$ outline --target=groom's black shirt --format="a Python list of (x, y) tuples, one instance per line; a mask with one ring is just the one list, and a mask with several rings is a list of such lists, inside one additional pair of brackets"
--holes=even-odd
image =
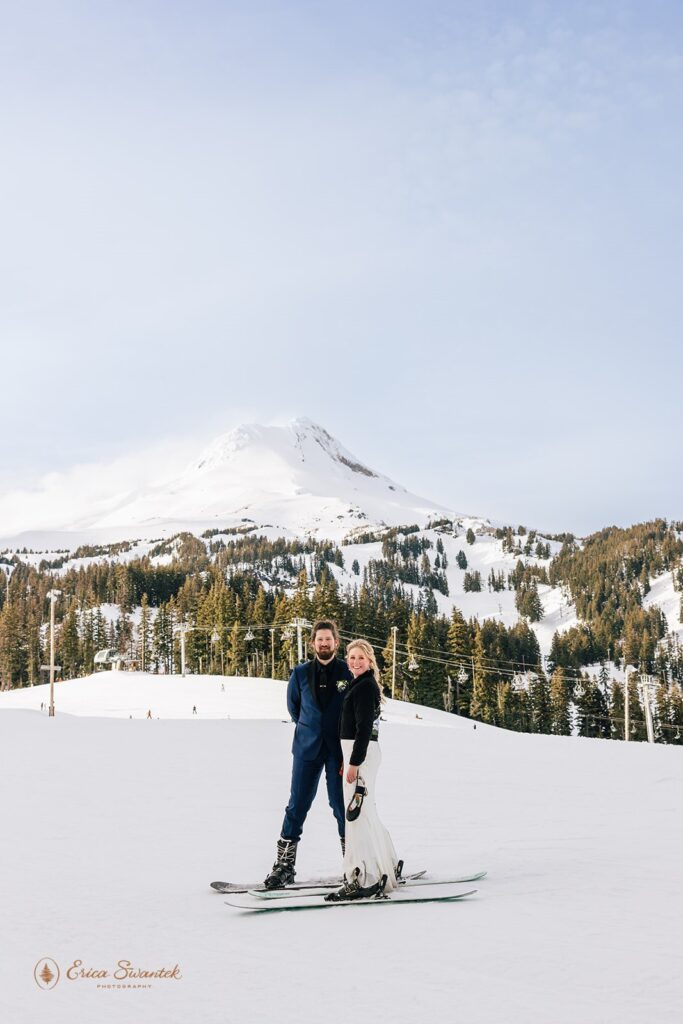
[(325, 710), (337, 692), (337, 683), (342, 680), (347, 681), (348, 675), (345, 662), (335, 657), (328, 664), (322, 664), (316, 656), (314, 660), (314, 697), (321, 710)]

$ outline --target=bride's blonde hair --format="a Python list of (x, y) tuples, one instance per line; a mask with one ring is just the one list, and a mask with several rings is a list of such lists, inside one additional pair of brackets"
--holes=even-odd
[(361, 650), (370, 662), (370, 666), (379, 689), (381, 699), (383, 695), (380, 672), (376, 659), (374, 649), (370, 643), (364, 639), (358, 638), (349, 642), (346, 648), (347, 658), (351, 650), (356, 648)]

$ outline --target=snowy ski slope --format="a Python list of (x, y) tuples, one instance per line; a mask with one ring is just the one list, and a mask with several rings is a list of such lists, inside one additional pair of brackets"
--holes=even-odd
[[(672, 1024), (680, 1020), (683, 978), (680, 968), (683, 879), (681, 875), (683, 768), (679, 748), (508, 733), (426, 709), (390, 704), (382, 728), (383, 761), (377, 802), (406, 865), (438, 871), (489, 869), (468, 905), (428, 905), (254, 918), (226, 906), (207, 886), (213, 878), (259, 879), (270, 866), (289, 786), (291, 724), (284, 721), (284, 683), (261, 680), (106, 675), (57, 684), (55, 720), (38, 711), (46, 687), (0, 694), (0, 748), (3, 754), (3, 821), (0, 844), (3, 957), (0, 999), (3, 1019), (14, 1024), (70, 1024), (74, 1021), (169, 1024), (271, 1023), (318, 1024), (321, 1019), (376, 1024), (461, 1020), (477, 1024)], [(302, 876), (339, 870), (339, 853), (331, 814), (321, 791), (306, 826), (297, 865)], [(97, 988), (112, 981), (63, 976), (70, 964), (113, 971), (121, 958), (147, 970), (179, 966), (181, 978), (154, 980), (150, 989)], [(55, 989), (41, 992), (32, 975), (37, 961), (49, 955), (63, 972)]]

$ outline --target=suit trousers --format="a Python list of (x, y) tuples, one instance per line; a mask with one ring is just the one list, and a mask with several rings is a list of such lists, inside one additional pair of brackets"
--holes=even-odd
[(324, 767), (329, 804), (337, 821), (340, 838), (345, 835), (345, 814), (342, 779), (339, 773), (341, 764), (338, 752), (332, 754), (323, 743), (320, 755), (314, 760), (305, 760), (295, 756), (293, 760), (290, 798), (286, 809), (280, 837), (298, 841), (301, 837), (305, 820), (316, 794), (320, 778)]

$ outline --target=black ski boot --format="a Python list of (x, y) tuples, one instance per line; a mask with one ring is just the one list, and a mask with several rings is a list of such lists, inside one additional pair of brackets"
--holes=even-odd
[(295, 865), (298, 840), (291, 840), (280, 838), (277, 845), (277, 858), (270, 873), (264, 881), (265, 889), (276, 889), (283, 888), (293, 883), (295, 878)]
[(365, 887), (360, 884), (359, 879), (360, 869), (356, 868), (353, 873), (351, 881), (345, 881), (339, 890), (327, 894), (324, 898), (326, 902), (349, 902), (355, 900), (373, 898), (377, 899), (388, 898), (384, 894), (384, 890), (387, 880), (387, 876), (383, 875), (381, 880), (373, 885)]

